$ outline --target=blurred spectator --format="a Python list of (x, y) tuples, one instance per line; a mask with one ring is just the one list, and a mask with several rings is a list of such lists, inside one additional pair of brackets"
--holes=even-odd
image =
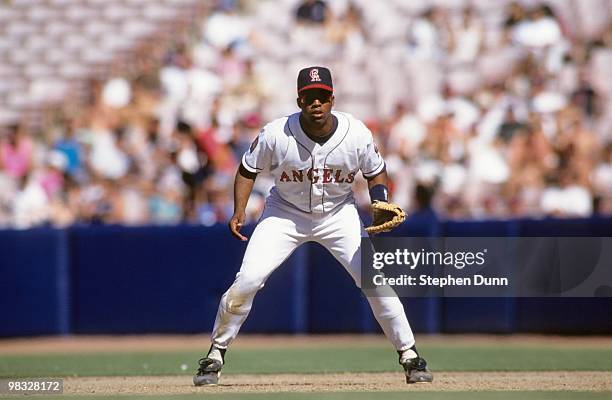
[(599, 100), (598, 95), (585, 72), (580, 76), (580, 81), (577, 88), (571, 95), (571, 100), (574, 105), (582, 110), (587, 117), (591, 118), (595, 117), (599, 110)]
[(438, 217), (432, 205), (435, 189), (435, 184), (429, 185), (421, 183), (418, 183), (415, 188), (414, 194), (415, 206), (411, 213), (408, 214), (407, 219), (407, 223), (426, 227), (435, 225), (438, 220)]
[(329, 11), (326, 2), (322, 0), (304, 0), (298, 7), (296, 11), (296, 18), (298, 22), (305, 23), (324, 24), (328, 19), (328, 15)]
[(154, 224), (163, 225), (176, 224), (181, 222), (183, 213), (181, 205), (181, 194), (177, 190), (173, 190), (170, 188), (166, 188), (158, 192), (153, 192), (149, 198), (149, 210), (150, 222)]
[(483, 46), (484, 38), (484, 23), (482, 19), (478, 18), (473, 7), (468, 6), (463, 9), (460, 20), (451, 26), (450, 37), (451, 42), (450, 44), (451, 50), (450, 58), (456, 63), (470, 63), (475, 61)]
[(125, 127), (121, 126), (113, 129), (104, 122), (99, 125), (93, 125), (91, 128), (91, 150), (89, 160), (91, 169), (102, 177), (110, 179), (119, 179), (126, 175), (130, 166), (130, 159), (121, 147), (121, 141), (125, 132)]
[(608, 215), (612, 214), (612, 143), (608, 143), (608, 145), (603, 149), (601, 158), (602, 162), (593, 172), (593, 178), (596, 200), (596, 213), (599, 214)]
[(546, 215), (561, 217), (588, 217), (592, 212), (593, 199), (587, 188), (580, 184), (575, 174), (568, 170), (564, 170), (559, 172), (555, 180), (551, 181), (549, 187), (543, 191), (541, 199), (541, 208)]
[(402, 159), (407, 160), (416, 156), (421, 145), (427, 134), (425, 126), (412, 110), (401, 103), (397, 105), (394, 113), (389, 120), (390, 128), (388, 141), (389, 147), (393, 149)]
[[(224, 221), (231, 213), (233, 176), (240, 159), (265, 121), (295, 111), (295, 72), (304, 66), (319, 63), (331, 66), (335, 76), (337, 108), (367, 121), (386, 159), (394, 198), (407, 209), (415, 210), (414, 218), (487, 218), (612, 215), (612, 89), (609, 66), (612, 59), (612, 20), (588, 3), (571, 6), (562, 1), (502, 2), (493, 6), (487, 2), (437, 2), (433, 5), (392, 0), (387, 2), (302, 0), (241, 2), (225, 0), (212, 7), (197, 29), (148, 46), (130, 67), (115, 65), (98, 78), (82, 81), (86, 99), (77, 107), (71, 104), (39, 133), (24, 123), (9, 123), (0, 138), (0, 226), (25, 228), (42, 224), (65, 225), (73, 223), (170, 224), (186, 222), (210, 225)], [(259, 218), (271, 181), (263, 175), (258, 178), (247, 209), (250, 222)], [(354, 186), (356, 201), (366, 210), (369, 204), (366, 183), (360, 178)], [(2, 81), (0, 97), (17, 103), (23, 88), (12, 89)], [(585, 24), (594, 14), (599, 18), (593, 26)]]
[(446, 27), (440, 22), (443, 18), (442, 13), (437, 7), (430, 7), (421, 14), (414, 22), (411, 26), (409, 33), (409, 44), (415, 57), (423, 59), (429, 59), (440, 56), (445, 44), (443, 41), (441, 28)]
[(25, 179), (32, 166), (33, 151), (34, 151), (32, 139), (24, 126), (20, 124), (18, 125), (12, 125), (8, 127), (8, 132), (0, 140), (0, 165), (8, 176), (17, 180)]
[(510, 142), (514, 135), (518, 132), (523, 131), (527, 129), (527, 124), (523, 121), (518, 121), (514, 112), (513, 107), (508, 107), (503, 123), (500, 125), (497, 136), (506, 142)]
[(183, 181), (187, 188), (183, 203), (184, 218), (189, 219), (193, 219), (193, 213), (196, 202), (196, 197), (205, 178), (210, 174), (210, 170), (208, 166), (208, 158), (199, 148), (191, 126), (184, 122), (180, 121), (177, 125), (175, 132), (176, 150), (176, 162), (181, 171)]
[(504, 23), (504, 27), (510, 31), (520, 23), (526, 19), (527, 12), (520, 2), (514, 1), (506, 5), (505, 19)]
[(528, 13), (528, 19), (519, 19), (519, 22), (512, 26), (512, 36), (518, 45), (528, 47), (539, 48), (558, 44), (562, 38), (562, 34), (561, 29), (552, 9), (547, 5), (541, 5), (536, 7)]
[(72, 119), (66, 122), (65, 129), (62, 136), (55, 143), (54, 149), (65, 157), (66, 163), (65, 170), (72, 178), (77, 179), (83, 172), (83, 150), (81, 145), (76, 138), (76, 128)]
[(50, 203), (47, 195), (42, 185), (38, 174), (33, 174), (22, 177), (22, 183), (13, 199), (12, 207), (13, 213), (13, 219), (12, 224), (17, 228), (25, 228), (33, 226), (40, 225), (47, 223), (49, 219)]

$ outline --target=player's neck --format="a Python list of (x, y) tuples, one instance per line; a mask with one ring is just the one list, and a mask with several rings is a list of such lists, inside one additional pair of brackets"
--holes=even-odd
[(335, 121), (335, 117), (331, 113), (324, 123), (320, 124), (320, 125), (307, 120), (301, 113), (299, 119), (301, 128), (308, 136), (318, 138), (325, 137), (331, 135), (335, 130), (336, 125)]

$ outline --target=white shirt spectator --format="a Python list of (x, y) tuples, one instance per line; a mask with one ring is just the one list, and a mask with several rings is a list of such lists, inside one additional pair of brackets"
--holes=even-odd
[(477, 122), (480, 116), (480, 112), (474, 103), (467, 99), (462, 97), (454, 97), (447, 100), (447, 111), (453, 113), (453, 121), (456, 127), (463, 132), (468, 132), (473, 125)]
[(175, 104), (179, 103), (187, 97), (189, 90), (187, 75), (185, 70), (174, 65), (170, 65), (162, 68), (160, 71), (160, 82), (167, 102)]
[(216, 12), (205, 22), (204, 35), (205, 39), (214, 46), (220, 49), (224, 49), (234, 42), (238, 42), (247, 39), (251, 30), (251, 25), (247, 18), (232, 13)]
[(464, 189), (467, 178), (467, 172), (466, 168), (462, 165), (458, 163), (453, 163), (444, 166), (442, 170), (441, 185), (441, 189), (443, 193), (451, 195), (455, 195), (459, 194)]
[(46, 192), (40, 183), (36, 173), (33, 173), (23, 190), (18, 193), (14, 198), (12, 207), (13, 211), (13, 225), (19, 229), (25, 229), (42, 224), (48, 220), (49, 214), (49, 201)]
[(447, 110), (446, 103), (442, 97), (437, 94), (433, 94), (425, 97), (418, 102), (417, 108), (417, 112), (420, 119), (426, 123), (434, 121), (435, 119), (444, 114)]
[(599, 189), (601, 193), (607, 194), (612, 196), (612, 163), (602, 163), (597, 167), (593, 173), (593, 178), (594, 186)]
[(11, 220), (11, 206), (14, 198), (17, 192), (16, 186), (14, 180), (10, 178), (0, 170), (0, 228), (6, 227), (10, 225)]
[(549, 187), (543, 191), (540, 203), (541, 208), (545, 214), (567, 217), (589, 217), (592, 213), (592, 199), (591, 195), (587, 189), (578, 185), (572, 185), (565, 188), (555, 187)]
[(560, 92), (548, 91), (543, 91), (534, 96), (532, 105), (534, 110), (539, 113), (553, 113), (559, 111), (566, 105), (567, 101), (565, 97)]
[(428, 184), (434, 184), (441, 175), (442, 167), (441, 163), (439, 161), (430, 159), (425, 159), (423, 160), (419, 160), (419, 162), (415, 163), (414, 169), (415, 173), (415, 177), (417, 181)]
[(559, 42), (562, 38), (562, 34), (559, 25), (555, 19), (548, 17), (543, 17), (536, 20), (527, 20), (520, 23), (515, 27), (512, 33), (512, 36), (515, 42), (522, 46), (539, 48), (553, 45)]
[(414, 56), (425, 59), (435, 58), (439, 52), (439, 48), (438, 48), (440, 40), (436, 26), (426, 19), (421, 18), (414, 21), (410, 31), (410, 40), (412, 49)]
[(451, 56), (453, 60), (458, 63), (470, 63), (475, 61), (480, 49), (483, 38), (483, 27), (482, 20), (476, 18), (472, 18), (467, 26), (462, 22), (454, 28), (455, 42), (455, 47)]
[(189, 173), (196, 173), (200, 166), (197, 153), (195, 148), (184, 148), (179, 151), (177, 158), (177, 163), (182, 170)]
[(423, 123), (413, 114), (407, 113), (402, 116), (397, 123), (392, 126), (390, 130), (389, 145), (392, 148), (404, 157), (409, 157), (415, 155), (426, 134), (426, 129)]
[(500, 184), (505, 182), (509, 178), (510, 170), (508, 165), (499, 151), (493, 145), (477, 140), (472, 140), (468, 146), (468, 151), (470, 155), (469, 162), (469, 176), (478, 181), (494, 184)]
[(90, 162), (91, 168), (105, 178), (114, 179), (118, 179), (122, 177), (127, 173), (129, 166), (129, 161), (126, 155), (118, 148), (113, 135), (109, 130), (96, 130), (93, 136)]
[(105, 85), (103, 89), (102, 97), (105, 104), (111, 107), (116, 108), (121, 108), (126, 106), (130, 102), (131, 98), (131, 91), (130, 84), (123, 78), (113, 78), (108, 81)]
[(210, 124), (210, 114), (215, 97), (222, 92), (222, 80), (215, 74), (206, 69), (200, 68), (192, 68), (185, 72), (186, 98), (184, 96), (181, 110), (183, 118), (194, 126), (205, 126)]

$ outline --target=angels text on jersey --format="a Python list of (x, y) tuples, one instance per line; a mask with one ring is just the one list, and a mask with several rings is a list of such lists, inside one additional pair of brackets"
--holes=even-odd
[(314, 213), (328, 212), (340, 205), (353, 201), (351, 185), (360, 170), (366, 178), (374, 177), (384, 169), (384, 161), (373, 141), (372, 134), (364, 124), (347, 113), (334, 111), (333, 115), (338, 119), (338, 125), (335, 132), (330, 139), (321, 144), (310, 139), (303, 131), (299, 122), (299, 113), (274, 120), (264, 127), (247, 152), (243, 155), (242, 164), (249, 171), (254, 173), (269, 171), (275, 179), (275, 185), (270, 194), (305, 212)]

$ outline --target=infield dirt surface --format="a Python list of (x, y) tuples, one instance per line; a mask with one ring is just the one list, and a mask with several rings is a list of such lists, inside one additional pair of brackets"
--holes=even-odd
[(407, 385), (404, 381), (401, 373), (294, 374), (254, 375), (232, 375), (222, 376), (221, 384), (215, 387), (194, 387), (189, 376), (101, 377), (66, 378), (64, 389), (66, 394), (96, 394), (100, 395), (139, 394), (174, 394), (209, 393), (259, 393), (352, 391), (357, 392), (372, 391), (381, 392), (404, 391), (481, 391), (485, 390), (502, 391), (568, 391), (612, 391), (612, 372), (580, 372), (436, 372), (434, 384), (425, 384)]
[[(436, 371), (434, 384), (406, 385), (399, 364), (395, 372), (297, 373), (258, 374), (230, 373), (222, 376), (221, 385), (214, 387), (193, 387), (191, 380), (192, 366), (181, 375), (122, 376), (78, 376), (65, 378), (64, 391), (65, 395), (160, 395), (230, 393), (259, 393), (356, 392), (373, 391), (387, 392), (406, 391), (587, 391), (612, 392), (612, 371), (570, 371), (573, 367), (569, 365), (566, 371)], [(208, 337), (203, 335), (187, 336), (120, 336), (68, 337), (0, 340), (0, 356), (46, 354), (97, 353), (135, 351), (192, 351), (196, 354), (204, 353), (208, 346)], [(471, 335), (467, 336), (422, 336), (418, 338), (421, 345), (426, 346), (446, 345), (461, 346), (487, 345), (492, 347), (514, 345), (539, 347), (546, 346), (612, 348), (612, 337), (497, 336)], [(365, 346), (388, 345), (383, 336), (337, 336), (241, 336), (234, 345), (232, 351), (265, 348), (316, 348), (322, 346), (345, 345)]]

